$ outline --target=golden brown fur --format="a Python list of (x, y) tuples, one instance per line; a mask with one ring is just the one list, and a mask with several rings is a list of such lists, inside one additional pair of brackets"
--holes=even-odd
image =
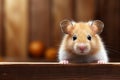
[[(80, 43), (78, 42), (86, 43), (90, 43), (91, 47), (90, 55), (91, 54), (95, 54), (98, 50), (100, 48), (95, 46), (99, 46), (99, 40), (100, 40), (99, 36), (92, 31), (87, 23), (81, 22), (80, 23), (76, 23), (74, 26), (74, 29), (72, 30), (70, 35), (65, 35), (64, 37), (63, 44), (65, 45), (65, 49), (71, 53), (73, 53), (72, 47), (76, 42)], [(75, 34), (76, 34), (78, 38), (75, 42), (72, 40), (72, 36)], [(88, 41), (86, 37), (87, 37), (88, 33), (89, 34), (92, 36), (92, 40), (90, 41)], [(97, 45), (95, 44), (98, 43)]]

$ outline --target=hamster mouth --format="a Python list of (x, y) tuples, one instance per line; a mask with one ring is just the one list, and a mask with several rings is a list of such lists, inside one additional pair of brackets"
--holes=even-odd
[(79, 50), (75, 51), (76, 54), (81, 55), (86, 55), (90, 52), (88, 51), (82, 51)]
[(80, 53), (86, 53), (84, 51), (80, 51)]

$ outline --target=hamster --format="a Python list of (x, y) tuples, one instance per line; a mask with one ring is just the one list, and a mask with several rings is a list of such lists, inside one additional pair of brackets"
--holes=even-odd
[(74, 63), (95, 63), (104, 64), (108, 62), (108, 57), (107, 52), (105, 48), (102, 40), (99, 35), (102, 31), (104, 27), (104, 23), (102, 21), (98, 20), (91, 21), (85, 22), (77, 22), (69, 20), (64, 20), (60, 22), (60, 26), (63, 33), (65, 33), (65, 34), (62, 41), (59, 49), (58, 56), (59, 63), (63, 64)]

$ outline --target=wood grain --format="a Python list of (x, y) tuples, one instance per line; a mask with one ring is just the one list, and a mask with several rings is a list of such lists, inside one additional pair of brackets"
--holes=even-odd
[(28, 33), (27, 29), (28, 31), (28, 0), (5, 0), (4, 4), (5, 6), (4, 5), (5, 9), (4, 11), (5, 15), (4, 13), (5, 17), (4, 21), (5, 31), (5, 38), (6, 40), (5, 39), (6, 46), (5, 44), (6, 48), (6, 56), (8, 57), (12, 57), (12, 58), (16, 57), (19, 58), (23, 58), (23, 59), (27, 57), (27, 49)]
[(44, 43), (47, 47), (50, 46), (50, 39), (51, 41), (50, 36), (50, 32), (51, 34), (50, 29), (51, 29), (50, 22), (50, 3), (49, 5), (50, 1), (48, 0), (31, 0), (30, 4), (31, 2), (30, 9), (30, 20), (31, 24), (30, 27), (31, 25), (30, 32), (30, 41), (39, 40), (43, 42), (44, 42)]
[(81, 20), (82, 21), (88, 21), (94, 19), (95, 15), (94, 17), (95, 13), (95, 0), (76, 0), (75, 4), (76, 6), (75, 10), (76, 14), (75, 12), (75, 17), (77, 21)]
[(2, 12), (2, 8), (3, 8), (2, 4), (2, 0), (0, 0), (0, 57), (2, 54), (2, 39), (3, 41), (2, 36), (2, 18), (3, 20)]
[(111, 64), (71, 64), (65, 65), (59, 64), (47, 63), (49, 64), (41, 63), (31, 63), (27, 64), (27, 61), (26, 63), (20, 64), (21, 63), (13, 64), (9, 63), (9, 64), (0, 63), (0, 80), (97, 80), (95, 79), (100, 80), (120, 80), (120, 63), (118, 64), (113, 64), (115, 63)]
[(54, 28), (51, 29), (53, 38), (52, 40), (54, 40), (52, 42), (54, 46), (58, 46), (58, 45), (60, 42), (63, 35), (61, 31), (60, 26), (59, 27), (60, 21), (61, 21), (65, 19), (72, 19), (73, 17), (73, 11), (72, 13), (73, 9), (72, 11), (73, 7), (72, 2), (74, 1), (71, 0), (52, 0), (51, 12), (52, 20), (52, 27)]

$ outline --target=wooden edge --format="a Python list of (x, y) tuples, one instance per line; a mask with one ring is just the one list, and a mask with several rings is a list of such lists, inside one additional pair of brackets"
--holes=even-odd
[[(0, 62), (0, 65), (17, 65), (15, 64), (20, 65), (24, 65), (22, 64), (27, 65), (29, 64), (30, 65), (40, 65), (38, 64), (45, 65), (52, 65), (50, 64), (55, 65), (63, 65), (58, 62)], [(75, 64), (76, 63), (64, 64), (65, 65), (120, 65), (120, 63), (118, 62), (109, 62), (111, 63), (103, 64), (91, 63), (87, 63)]]
[(95, 79), (100, 80), (120, 80), (120, 65), (119, 65), (120, 63), (111, 63), (113, 62), (106, 64), (101, 64), (103, 65), (99, 64), (91, 63), (87, 64), (89, 63), (79, 64), (68, 64), (66, 65), (60, 64), (57, 62), (0, 62), (0, 80), (97, 80)]

